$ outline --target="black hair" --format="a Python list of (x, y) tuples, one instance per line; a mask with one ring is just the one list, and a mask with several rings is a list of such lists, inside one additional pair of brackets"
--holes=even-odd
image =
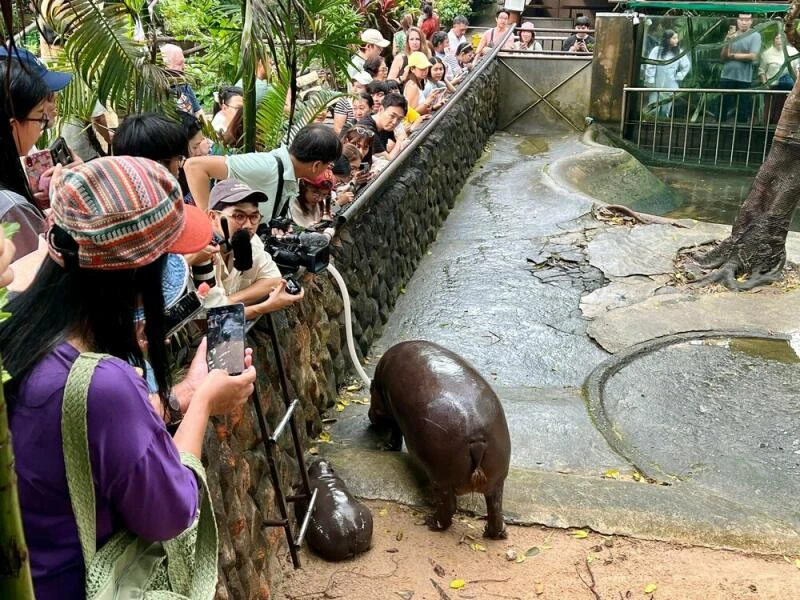
[(440, 81), (443, 82), (445, 81), (446, 73), (446, 66), (441, 58), (437, 57), (433, 57), (429, 60), (432, 64), (431, 68), (429, 68), (428, 73), (427, 79), (433, 81), (431, 74), (432, 72), (432, 67), (437, 64), (441, 65), (444, 69), (445, 73)]
[(501, 7), (496, 10), (496, 17), (498, 17), (501, 13), (505, 13), (508, 16), (510, 16), (510, 11), (507, 9), (503, 7)]
[(659, 53), (659, 58), (663, 59), (667, 54), (673, 52), (678, 53), (680, 52), (679, 48), (672, 49), (671, 42), (672, 37), (676, 35), (676, 31), (669, 29), (664, 30), (660, 44)]
[(13, 379), (5, 385), (6, 392), (13, 394), (27, 373), (43, 358), (69, 337), (77, 336), (86, 343), (91, 351), (109, 354), (144, 369), (144, 357), (137, 338), (134, 314), (140, 297), (145, 313), (145, 333), (148, 344), (148, 356), (165, 409), (171, 381), (165, 341), (164, 304), (161, 282), (166, 255), (145, 266), (133, 269), (103, 270), (77, 268), (77, 243), (65, 232), (56, 226), (53, 230), (53, 242), (63, 253), (67, 267), (62, 267), (48, 256), (28, 289), (10, 301), (6, 310), (13, 310), (14, 317), (0, 324), (0, 345), (5, 367)]
[(425, 18), (432, 18), (433, 14), (433, 8), (431, 4), (427, 3), (426, 3), (421, 6), (421, 11), (425, 16)]
[(372, 110), (372, 109), (374, 105), (374, 101), (372, 97), (369, 93), (364, 92), (357, 95), (356, 98), (365, 101), (367, 104), (369, 109)]
[(589, 18), (585, 16), (581, 16), (577, 17), (575, 21), (575, 25), (583, 25), (590, 26), (591, 23)]
[(384, 96), (382, 103), (383, 108), (387, 109), (391, 107), (400, 107), (406, 114), (408, 110), (408, 102), (406, 98), (402, 95), (397, 93), (391, 93)]
[(27, 181), (13, 133), (11, 119), (25, 119), (32, 110), (48, 96), (48, 88), (41, 78), (30, 71), (28, 67), (9, 57), (5, 57), (0, 60), (0, 82), (2, 97), (0, 104), (0, 159), (5, 166), (0, 173), (0, 187), (16, 193), (24, 197), (35, 207)]
[(386, 85), (385, 95), (392, 93), (399, 93), (400, 89), (399, 84), (397, 80), (387, 80), (383, 83)]
[(351, 175), (351, 166), (349, 161), (347, 157), (342, 154), (334, 163), (332, 170), (333, 174), (339, 176), (343, 177), (347, 177)]
[(386, 81), (374, 80), (366, 85), (366, 93), (371, 94), (382, 93), (386, 94), (388, 90), (388, 82)]
[(112, 153), (116, 156), (132, 156), (146, 158), (164, 163), (180, 156), (188, 156), (188, 143), (189, 139), (183, 126), (177, 122), (163, 115), (155, 113), (144, 113), (127, 116), (117, 129), (112, 141)]
[(236, 96), (243, 96), (243, 88), (236, 86), (225, 86), (220, 89), (217, 95), (218, 101), (215, 101), (213, 108), (213, 114), (215, 115), (222, 109), (222, 105), (227, 104), (228, 100)]
[(202, 131), (202, 124), (194, 115), (179, 110), (178, 115), (187, 137), (187, 141), (189, 141), (198, 133)]
[(342, 143), (331, 128), (321, 124), (313, 124), (302, 128), (295, 136), (289, 148), (289, 153), (299, 161), (305, 163), (312, 163), (316, 161), (327, 163), (334, 162), (341, 154)]
[(472, 44), (469, 42), (462, 42), (457, 48), (455, 52), (456, 57), (457, 56), (463, 53), (468, 50), (472, 50), (473, 48)]
[(443, 31), (437, 31), (432, 35), (431, 39), (431, 43), (434, 48), (439, 45), (448, 39), (448, 34)]
[(383, 58), (380, 56), (376, 56), (378, 57), (373, 57), (366, 60), (363, 65), (363, 71), (369, 74), (373, 78), (377, 77), (380, 67), (383, 62)]

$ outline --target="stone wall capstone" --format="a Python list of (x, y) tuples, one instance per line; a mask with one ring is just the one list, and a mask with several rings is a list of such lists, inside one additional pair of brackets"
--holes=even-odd
[[(339, 230), (331, 245), (334, 262), (347, 284), (351, 298), (356, 349), (363, 358), (380, 335), (398, 297), (453, 205), (460, 188), (495, 130), (499, 94), (497, 65), (493, 62), (469, 82), (467, 91), (448, 107), (435, 127), (425, 129), (420, 145), (396, 159), (403, 162), (393, 177), (379, 188)], [(205, 460), (220, 538), (218, 599), (243, 600), (276, 598), (284, 567), (289, 561), (283, 529), (263, 526), (266, 520), (279, 517), (263, 443), (253, 406), (249, 402), (239, 414), (213, 419), (205, 437)], [(322, 431), (322, 413), (334, 403), (338, 390), (352, 371), (345, 338), (343, 302), (333, 278), (325, 273), (304, 278), (305, 298), (301, 303), (273, 316), (283, 364), (290, 384), (291, 398), (299, 397), (302, 407), (297, 417), (303, 449)], [(247, 334), (258, 372), (258, 395), (270, 428), (274, 428), (284, 413), (284, 404), (266, 318), (260, 319)], [(277, 464), (284, 492), (291, 493), (291, 483), (299, 481), (299, 471), (288, 429), (280, 441)]]

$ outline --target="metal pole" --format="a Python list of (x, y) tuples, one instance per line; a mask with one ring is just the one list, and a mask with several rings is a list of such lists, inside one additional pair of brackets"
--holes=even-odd
[(691, 94), (687, 94), (687, 108), (685, 126), (683, 151), (682, 162), (685, 162), (686, 158), (687, 147), (689, 134), (689, 124), (691, 112)]

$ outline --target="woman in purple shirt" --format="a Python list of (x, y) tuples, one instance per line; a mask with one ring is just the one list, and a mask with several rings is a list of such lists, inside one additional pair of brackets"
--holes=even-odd
[[(12, 317), (0, 326), (0, 352), (12, 380), (5, 384), (23, 518), (37, 600), (84, 598), (85, 568), (66, 480), (61, 431), (61, 411), (66, 377), (80, 352), (101, 352), (114, 356), (100, 362), (89, 385), (87, 418), (89, 450), (95, 488), (98, 548), (123, 527), (146, 540), (161, 541), (175, 537), (192, 523), (198, 507), (198, 488), (193, 472), (180, 463), (180, 450), (199, 457), (209, 415), (224, 414), (241, 405), (251, 393), (255, 376), (248, 353), (246, 372), (236, 377), (205, 369), (205, 344), (201, 345), (185, 382), (171, 387), (165, 351), (161, 275), (166, 252), (189, 253), (205, 248), (212, 234), (207, 217), (197, 208), (184, 205), (177, 182), (163, 166), (143, 158), (108, 157), (54, 173), (53, 214), (55, 223), (48, 233), (49, 255), (29, 289), (8, 304)], [(128, 362), (142, 367), (145, 344), (159, 390), (159, 402), (151, 403), (145, 381)], [(165, 416), (179, 402), (183, 415), (173, 439), (165, 429)], [(140, 340), (137, 336), (133, 311), (142, 306), (147, 320)]]

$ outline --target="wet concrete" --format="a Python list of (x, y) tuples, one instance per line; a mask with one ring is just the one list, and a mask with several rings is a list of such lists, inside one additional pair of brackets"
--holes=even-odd
[[(798, 392), (800, 372), (788, 353), (737, 341), (725, 347), (685, 344), (638, 357), (611, 377), (602, 397), (609, 425), (592, 421), (583, 396), (586, 377), (632, 344), (689, 329), (747, 329), (749, 313), (770, 321), (776, 331), (800, 330), (794, 299), (798, 293), (692, 295), (670, 284), (671, 252), (724, 234), (725, 227), (706, 225), (683, 229), (666, 226), (620, 227), (598, 221), (591, 215), (592, 199), (550, 178), (551, 165), (588, 151), (572, 132), (542, 131), (530, 139), (497, 133), (481, 162), (473, 171), (438, 237), (407, 286), (371, 354), (370, 369), (388, 347), (407, 339), (428, 339), (457, 351), (472, 363), (494, 387), (506, 411), (512, 443), (511, 472), (506, 484), (506, 514), (514, 520), (558, 526), (587, 526), (603, 532), (769, 552), (800, 553), (800, 515), (790, 506), (798, 491)], [(419, 504), (427, 498), (424, 478), (406, 453), (379, 452), (380, 434), (369, 427), (364, 404), (350, 404), (338, 413), (330, 429), (332, 443), (319, 444), (357, 495)], [(467, 496), (459, 500), (461, 508), (483, 512), (483, 498)], [(790, 254), (800, 242), (790, 238)], [(354, 396), (368, 397), (365, 389)]]

